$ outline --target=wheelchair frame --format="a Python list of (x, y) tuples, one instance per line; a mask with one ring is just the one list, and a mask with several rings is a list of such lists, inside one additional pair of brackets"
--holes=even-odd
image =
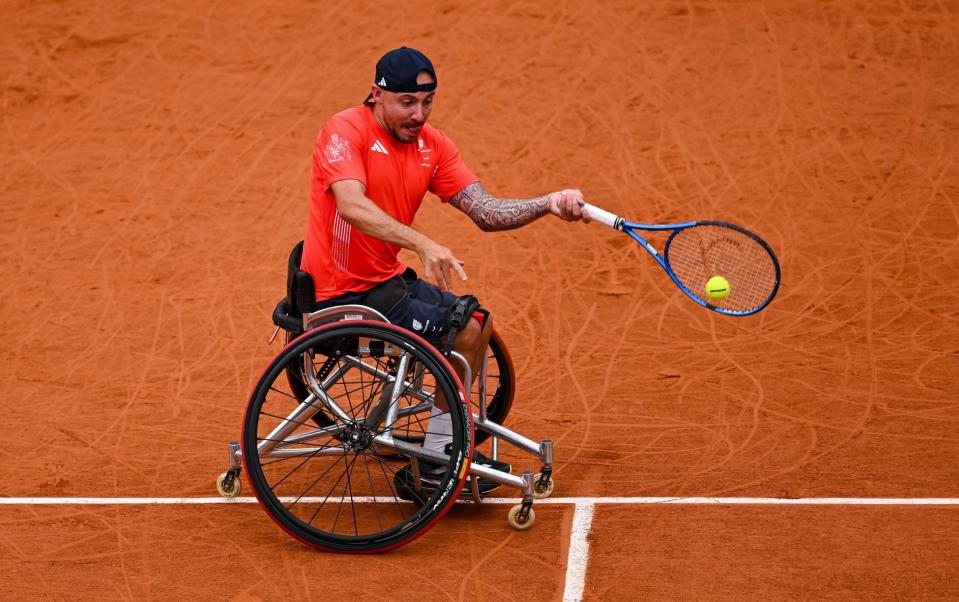
[[(502, 440), (539, 459), (542, 464), (538, 473), (527, 470), (518, 476), (469, 462), (470, 499), (477, 504), (483, 502), (477, 479), (481, 478), (518, 489), (523, 493), (521, 503), (511, 507), (507, 517), (508, 522), (514, 529), (523, 530), (531, 528), (536, 518), (532, 508), (534, 500), (548, 497), (553, 491), (553, 445), (550, 438), (537, 442), (489, 419), (487, 412), (487, 360), (482, 363), (478, 377), (479, 397), (478, 411), (471, 412), (473, 427), (490, 435), (493, 460), (498, 458), (498, 442)], [(324, 391), (324, 383), (316, 379), (311, 353), (300, 354), (309, 390), (322, 403), (316, 404), (314, 399), (299, 400), (297, 407), (266, 437), (258, 440), (257, 458), (280, 458), (312, 452), (314, 456), (342, 456), (348, 444), (320, 449), (291, 447), (324, 436), (343, 434), (352, 418)], [(400, 410), (398, 406), (400, 392), (409, 393), (412, 387), (406, 376), (410, 366), (409, 354), (402, 349), (384, 347), (380, 352), (398, 362), (395, 376), (364, 364), (361, 360), (363, 349), (359, 349), (356, 357), (344, 356), (349, 363), (392, 385), (387, 406), (378, 410), (385, 413), (386, 424), (393, 424), (399, 417), (430, 411), (433, 405), (432, 396), (420, 395), (418, 405)], [(302, 327), (304, 335), (319, 328), (336, 323), (390, 323), (382, 314), (372, 308), (360, 305), (345, 305), (302, 314)], [(393, 436), (392, 431), (375, 435), (369, 443), (378, 450), (389, 450), (410, 458), (412, 471), (419, 478), (419, 460), (446, 463), (452, 462), (451, 456), (427, 449)], [(244, 456), (240, 442), (229, 442), (229, 468), (217, 478), (217, 488), (221, 495), (230, 498), (238, 495), (241, 488), (239, 477)], [(290, 436), (296, 427), (324, 408), (341, 423)], [(466, 357), (452, 351), (447, 358), (460, 364), (467, 384), (472, 382), (472, 372)], [(296, 344), (295, 331), (287, 330), (288, 346)], [(455, 371), (447, 375), (455, 382), (461, 383)], [(278, 325), (271, 342), (281, 328), (281, 322), (275, 319)]]

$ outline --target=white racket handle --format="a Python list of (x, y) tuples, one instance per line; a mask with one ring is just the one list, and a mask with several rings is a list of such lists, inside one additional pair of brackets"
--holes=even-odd
[(616, 228), (616, 222), (620, 219), (617, 215), (590, 204), (586, 203), (583, 207), (588, 213), (591, 220), (593, 220), (608, 226), (612, 228)]

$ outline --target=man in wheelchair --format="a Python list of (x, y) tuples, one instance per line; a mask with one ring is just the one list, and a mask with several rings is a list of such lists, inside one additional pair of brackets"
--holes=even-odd
[[(452, 250), (410, 226), (427, 190), (466, 214), (485, 232), (519, 228), (549, 213), (566, 221), (587, 220), (583, 195), (577, 190), (564, 190), (529, 199), (498, 198), (489, 193), (463, 161), (454, 143), (442, 132), (428, 125), (438, 81), (431, 61), (419, 51), (404, 46), (386, 53), (377, 63), (371, 92), (363, 103), (331, 116), (319, 134), (314, 148), (308, 222), (299, 268), (311, 277), (315, 290), (311, 311), (352, 303), (372, 307), (394, 324), (419, 335), (448, 355), (452, 349), (466, 358), (473, 375), (478, 375), (492, 331), (492, 318), (473, 297), (453, 294), (454, 279), (467, 280), (465, 269)], [(452, 441), (450, 419), (440, 401), (431, 413), (423, 446), (442, 453)], [(401, 247), (416, 252), (422, 264), (423, 278), (397, 259)], [(477, 453), (473, 461), (508, 473), (510, 466)], [(480, 481), (480, 492), (486, 493), (497, 485)]]

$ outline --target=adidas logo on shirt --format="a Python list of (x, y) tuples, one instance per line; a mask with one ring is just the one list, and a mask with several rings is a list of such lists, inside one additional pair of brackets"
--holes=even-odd
[(372, 151), (379, 152), (383, 154), (389, 154), (389, 153), (383, 144), (379, 140), (375, 140), (371, 148)]

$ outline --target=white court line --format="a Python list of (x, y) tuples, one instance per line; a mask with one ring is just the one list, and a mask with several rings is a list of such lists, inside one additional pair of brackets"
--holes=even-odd
[[(733, 497), (567, 497), (536, 500), (534, 505), (553, 504), (579, 505), (594, 504), (632, 505), (668, 504), (687, 505), (835, 505), (844, 506), (881, 505), (959, 505), (959, 498), (765, 498)], [(0, 505), (146, 505), (233, 504), (256, 503), (255, 497), (241, 497), (230, 499), (219, 497), (190, 497), (168, 498), (138, 497), (0, 497)], [(490, 498), (482, 500), (484, 504), (518, 504), (521, 498)], [(327, 498), (300, 498), (301, 503), (317, 503)], [(374, 501), (368, 497), (355, 497), (353, 503), (368, 503)], [(378, 501), (392, 501), (381, 497)], [(293, 498), (280, 498), (291, 502)], [(329, 499), (336, 502), (338, 497)], [(462, 499), (461, 503), (471, 503)]]
[[(569, 497), (538, 500), (534, 504), (609, 504), (632, 505), (669, 504), (702, 505), (716, 504), (733, 505), (903, 505), (959, 505), (959, 498), (762, 498), (740, 497)], [(496, 498), (487, 501), (494, 503), (517, 503), (518, 499)]]
[[(959, 505), (959, 498), (766, 498), (704, 497), (569, 497), (538, 500), (534, 504), (571, 504), (575, 506), (571, 530), (563, 597), (563, 602), (581, 602), (589, 557), (589, 536), (596, 504), (621, 505), (653, 505), (657, 504), (690, 505), (737, 505), (828, 506), (917, 505)], [(249, 504), (258, 501), (253, 497), (239, 497), (231, 499), (220, 497), (190, 497), (168, 498), (132, 497), (30, 497), (8, 498), (0, 497), (0, 505), (142, 505)], [(521, 498), (491, 498), (482, 501), (487, 504), (517, 504)], [(368, 503), (375, 500), (368, 498), (353, 498), (354, 503)], [(300, 502), (319, 502), (326, 498), (301, 498)]]
[(576, 503), (572, 523), (567, 561), (567, 567), (565, 579), (563, 602), (580, 602), (584, 591), (586, 570), (588, 565), (589, 549), (588, 537), (591, 530), (593, 516), (595, 507), (593, 503)]

